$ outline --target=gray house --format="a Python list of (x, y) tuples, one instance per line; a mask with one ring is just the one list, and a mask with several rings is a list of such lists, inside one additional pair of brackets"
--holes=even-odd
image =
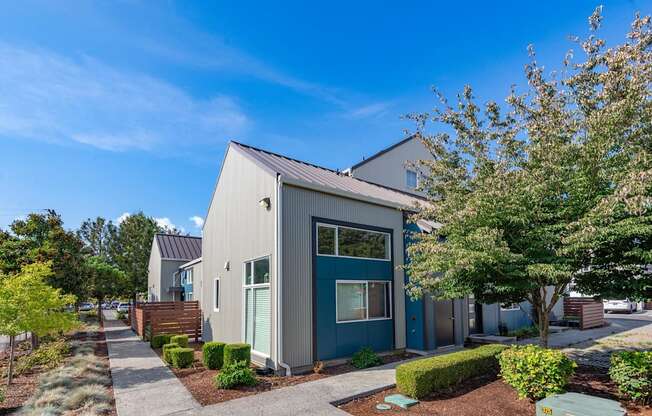
[[(195, 280), (200, 280), (201, 266), (202, 239), (198, 237), (165, 234), (159, 233), (154, 236), (151, 250), (148, 269), (148, 301), (174, 301), (185, 300), (186, 293), (193, 293), (193, 269), (197, 269), (195, 273)], [(188, 270), (190, 270), (190, 282), (187, 281)]]

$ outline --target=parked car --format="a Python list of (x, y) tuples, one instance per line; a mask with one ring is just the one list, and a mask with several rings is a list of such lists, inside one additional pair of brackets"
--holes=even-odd
[(84, 311), (84, 312), (93, 310), (94, 309), (94, 305), (92, 303), (88, 302), (84, 302), (79, 305), (79, 311)]
[(128, 313), (129, 311), (129, 307), (130, 307), (129, 303), (119, 303), (119, 304), (116, 309), (118, 313), (119, 312), (123, 312)]
[(110, 308), (113, 309), (117, 309), (118, 305), (119, 307), (120, 302), (115, 300), (110, 303)]
[(604, 300), (603, 303), (605, 312), (621, 312), (632, 313), (637, 310), (637, 303), (633, 302), (628, 299), (622, 300)]

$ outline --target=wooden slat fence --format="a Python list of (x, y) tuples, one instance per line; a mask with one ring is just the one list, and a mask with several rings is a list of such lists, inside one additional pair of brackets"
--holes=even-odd
[(604, 309), (602, 301), (591, 298), (566, 297), (564, 300), (564, 317), (575, 317), (579, 319), (580, 325), (580, 329), (585, 329), (597, 327), (604, 325)]
[(644, 305), (644, 309), (648, 310), (652, 310), (652, 300), (647, 300), (649, 301), (646, 301)]
[(130, 316), (132, 316), (131, 325), (133, 330), (140, 336), (150, 340), (151, 336), (164, 333), (169, 334), (186, 334), (198, 341), (201, 336), (201, 312), (198, 301), (189, 301), (187, 302), (159, 302), (139, 303), (132, 307)]

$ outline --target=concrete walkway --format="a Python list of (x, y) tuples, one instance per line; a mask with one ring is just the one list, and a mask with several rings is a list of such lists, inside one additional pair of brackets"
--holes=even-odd
[(104, 311), (105, 323), (105, 333), (107, 341), (114, 394), (118, 416), (160, 416), (200, 407), (188, 391), (151, 348), (148, 343), (142, 342), (133, 331), (120, 321), (115, 319), (114, 311)]
[(211, 416), (215, 415), (242, 416), (318, 415), (349, 415), (334, 406), (338, 404), (361, 395), (367, 395), (395, 386), (395, 368), (400, 362), (389, 364), (371, 369), (352, 372), (266, 392), (192, 410), (182, 412), (178, 415), (192, 415)]

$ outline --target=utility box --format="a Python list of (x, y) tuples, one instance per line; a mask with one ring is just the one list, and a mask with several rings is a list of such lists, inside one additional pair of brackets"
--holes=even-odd
[(536, 403), (536, 416), (622, 416), (628, 414), (617, 401), (576, 393), (565, 393), (563, 394), (556, 394), (541, 400)]

